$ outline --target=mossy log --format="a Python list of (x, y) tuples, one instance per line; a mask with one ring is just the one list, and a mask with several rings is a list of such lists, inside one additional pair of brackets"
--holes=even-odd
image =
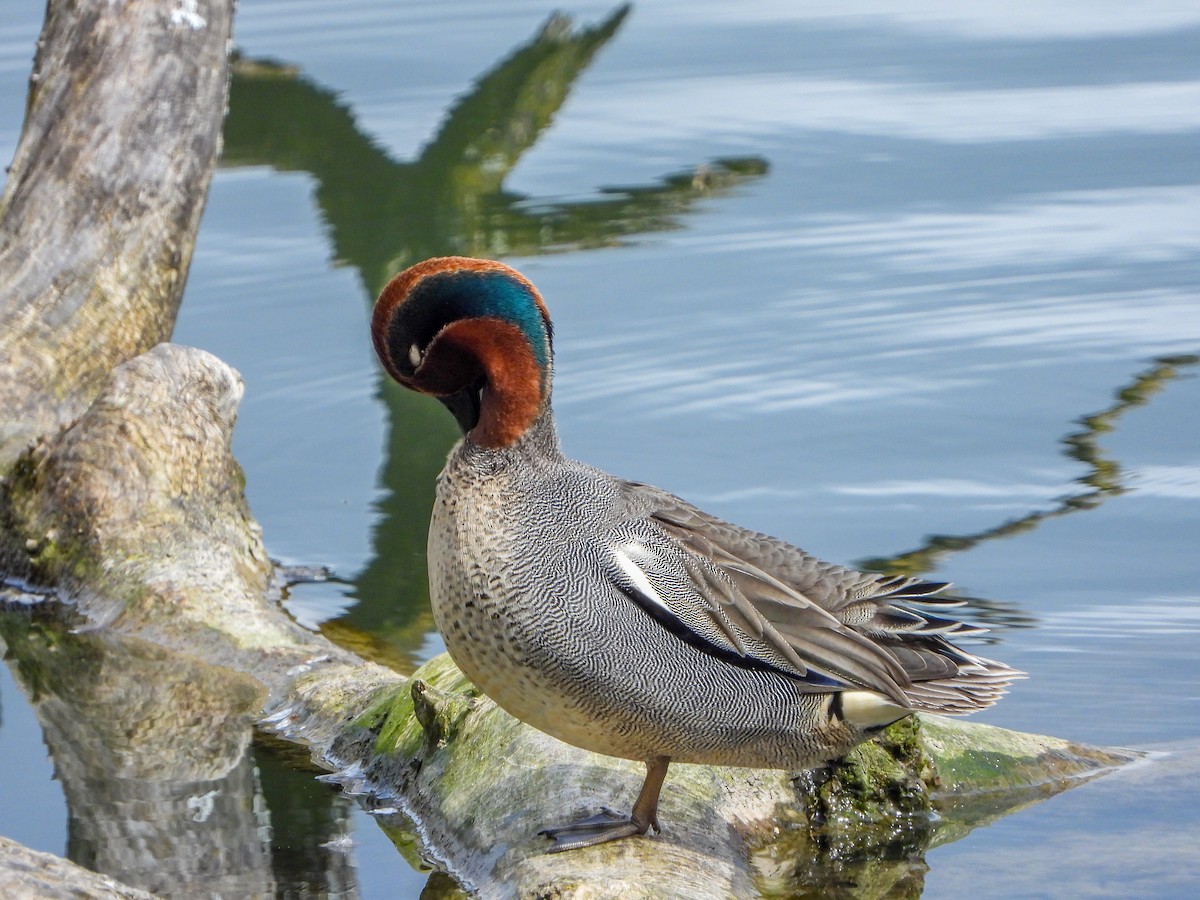
[(34, 581), (57, 585), (87, 621), (242, 674), (260, 687), (251, 706), (264, 726), (311, 748), (316, 760), (377, 805), (395, 804), (412, 815), (428, 855), (484, 896), (747, 896), (817, 889), (848, 877), (889, 883), (920, 876), (922, 849), (953, 827), (959, 835), (976, 823), (1127, 760), (1130, 755), (948, 720), (902, 723), (827, 771), (802, 774), (697, 766), (673, 766), (661, 806), (665, 834), (551, 856), (537, 829), (604, 804), (627, 805), (641, 779), (638, 765), (570, 748), (521, 724), (478, 695), (444, 655), (408, 679), (365, 661), (294, 624), (271, 598), (272, 568), (243, 497), (241, 473), (229, 448), (241, 383), (235, 372), (205, 352), (164, 344), (116, 368), (92, 405), (72, 426), (40, 442), (18, 461), (0, 493), (6, 567)]
[(355, 784), (396, 792), (397, 801), (416, 820), (431, 852), (463, 880), (489, 896), (731, 897), (817, 895), (847, 883), (878, 886), (852, 896), (890, 895), (905, 880), (920, 886), (925, 848), (961, 837), (972, 828), (1132, 760), (1137, 755), (930, 715), (903, 721), (825, 770), (799, 773), (694, 765), (673, 765), (660, 804), (663, 835), (603, 845), (563, 855), (548, 855), (540, 827), (571, 820), (606, 805), (628, 809), (642, 781), (643, 766), (571, 748), (516, 721), (476, 691), (445, 654), (433, 659), (356, 719), (361, 737), (348, 727), (327, 757), (351, 765)]
[(170, 337), (190, 261), (196, 232), (219, 147), (229, 76), (228, 55), (234, 0), (69, 0), (50, 0), (31, 76), (25, 123), (0, 201), (0, 447), (0, 473), (34, 437), (52, 432), (84, 410), (113, 366)]

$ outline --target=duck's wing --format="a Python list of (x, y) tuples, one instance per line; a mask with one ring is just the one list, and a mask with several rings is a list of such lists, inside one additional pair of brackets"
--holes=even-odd
[(712, 517), (665, 491), (628, 481), (621, 486), (631, 515), (612, 534), (614, 579), (624, 592), (678, 635), (737, 664), (775, 669), (817, 690), (865, 689), (879, 692), (902, 706), (951, 713), (968, 712), (994, 703), (1020, 672), (956, 648), (945, 637), (983, 631), (954, 619), (912, 608), (911, 604), (953, 606), (961, 602), (938, 595), (948, 585), (907, 577), (864, 573), (825, 562), (785, 542)]

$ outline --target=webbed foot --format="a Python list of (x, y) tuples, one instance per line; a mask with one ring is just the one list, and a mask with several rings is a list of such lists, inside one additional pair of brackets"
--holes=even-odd
[(657, 816), (659, 794), (669, 765), (669, 757), (661, 756), (647, 760), (647, 775), (631, 815), (623, 816), (607, 808), (596, 814), (563, 826), (544, 829), (538, 833), (549, 837), (554, 843), (549, 852), (560, 852), (588, 847), (631, 836), (646, 833), (651, 827), (657, 832), (661, 832)]
[(660, 830), (656, 821), (643, 823), (638, 821), (635, 816), (626, 816), (605, 808), (598, 813), (565, 825), (543, 829), (539, 834), (550, 838), (554, 843), (548, 852), (560, 852), (588, 847), (639, 834), (645, 834), (652, 826), (656, 832)]

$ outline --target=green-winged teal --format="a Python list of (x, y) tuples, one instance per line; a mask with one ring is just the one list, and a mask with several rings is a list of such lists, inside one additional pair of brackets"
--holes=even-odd
[(543, 299), (527, 278), (499, 262), (452, 257), (428, 260), (399, 273), (384, 289), (373, 311), (372, 336), (382, 364), (401, 385), (436, 397), (452, 411), (463, 432), (440, 477), (429, 537), (429, 568), (434, 616), (450, 654), (466, 675), (510, 714), (564, 741), (596, 752), (644, 761), (649, 772), (629, 818), (606, 813), (547, 832), (563, 850), (657, 829), (658, 796), (670, 761), (797, 770), (828, 762), (915, 709), (960, 715), (994, 704), (1018, 671), (954, 647), (946, 637), (978, 630), (912, 606), (953, 606), (938, 594), (947, 586), (908, 577), (867, 574), (824, 562), (783, 541), (717, 519), (663, 490), (618, 478), (562, 455), (551, 408), (552, 326)]

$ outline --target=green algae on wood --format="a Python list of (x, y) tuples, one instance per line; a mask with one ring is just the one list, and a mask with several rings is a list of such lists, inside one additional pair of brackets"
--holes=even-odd
[(938, 795), (943, 798), (959, 795), (1022, 789), (1098, 773), (1130, 762), (1140, 757), (1139, 753), (1129, 750), (1091, 747), (1059, 738), (1012, 731), (980, 723), (969, 723), (969, 727), (958, 721), (939, 716), (922, 715), (921, 742), (936, 759)]
[[(485, 896), (767, 896), (832, 890), (849, 879), (903, 893), (921, 889), (926, 848), (962, 836), (979, 818), (959, 802), (969, 790), (986, 795), (991, 816), (1029, 803), (1029, 789), (1042, 798), (1131, 758), (1129, 754), (939, 717), (912, 717), (895, 725), (824, 770), (796, 775), (777, 771), (683, 765), (672, 767), (662, 798), (664, 834), (550, 856), (539, 829), (610, 803), (619, 808), (631, 802), (641, 781), (641, 764), (597, 755), (564, 745), (519, 723), (477, 692), (444, 653), (416, 671), (408, 687), (392, 689), (355, 721), (368, 736), (375, 757), (360, 774), (367, 781), (395, 786), (433, 857)], [(679, 884), (678, 872), (688, 870), (690, 886)]]

